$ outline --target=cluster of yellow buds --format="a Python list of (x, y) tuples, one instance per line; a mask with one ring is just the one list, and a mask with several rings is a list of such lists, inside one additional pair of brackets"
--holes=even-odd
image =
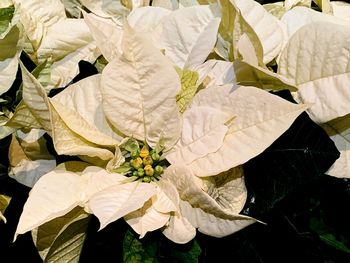
[(132, 140), (125, 148), (128, 154), (127, 153), (126, 162), (119, 168), (126, 172), (126, 175), (138, 177), (140, 181), (146, 182), (150, 182), (156, 180), (158, 180), (164, 171), (164, 160), (160, 159), (161, 152), (158, 152), (149, 148), (147, 144), (144, 143), (141, 150), (137, 141), (133, 139), (129, 139)]

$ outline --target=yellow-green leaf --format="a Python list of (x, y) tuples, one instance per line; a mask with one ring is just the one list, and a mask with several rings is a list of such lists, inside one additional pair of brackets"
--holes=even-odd
[(185, 69), (185, 70), (178, 69), (178, 71), (181, 81), (181, 89), (179, 93), (176, 97), (176, 101), (179, 107), (180, 112), (182, 113), (184, 112), (194, 96), (195, 95), (198, 88), (198, 80), (199, 76), (197, 72)]
[(90, 217), (81, 207), (77, 207), (65, 215), (54, 219), (46, 223), (32, 231), (33, 239), (40, 255), (45, 263), (64, 262), (78, 263), (81, 251), (86, 234), (86, 231)]
[(3, 215), (3, 214), (5, 211), (10, 202), (11, 198), (11, 197), (4, 195), (0, 195), (0, 221), (3, 220), (4, 220), (5, 224), (6, 223), (6, 219)]

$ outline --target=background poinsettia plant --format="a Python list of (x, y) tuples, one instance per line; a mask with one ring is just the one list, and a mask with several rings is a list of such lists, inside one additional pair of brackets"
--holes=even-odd
[(349, 56), (348, 47), (350, 22), (347, 12), (350, 5), (344, 2), (294, 0), (261, 5), (253, 0), (187, 1), (141, 1), (7, 0), (0, 3), (0, 76), (1, 113), (0, 242), (2, 259), (14, 261), (26, 254), (30, 262), (84, 262), (113, 260), (128, 262), (162, 261), (207, 262), (230, 258), (241, 262), (282, 261), (343, 262), (349, 257), (350, 247), (346, 208), (349, 198), (349, 113)]

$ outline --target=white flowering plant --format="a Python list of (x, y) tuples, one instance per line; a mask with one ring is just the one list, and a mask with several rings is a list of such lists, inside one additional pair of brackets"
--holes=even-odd
[[(289, 211), (293, 197), (308, 189), (312, 190), (301, 202), (320, 199), (308, 213), (308, 230), (316, 235), (318, 244), (339, 252), (341, 257), (350, 252), (348, 233), (339, 234), (324, 219), (311, 212), (327, 213), (322, 200), (312, 189), (328, 184), (345, 186), (350, 173), (349, 160), (349, 48), (350, 21), (346, 12), (350, 6), (343, 2), (293, 0), (262, 5), (252, 0), (199, 0), (109, 1), (71, 0), (7, 0), (0, 3), (0, 93), (1, 97), (0, 134), (2, 156), (9, 156), (1, 162), (0, 213), (1, 227), (5, 229), (9, 211), (16, 198), (10, 190), (15, 181), (31, 189), (22, 204), (20, 216), (13, 220), (13, 249), (24, 236), (30, 236), (43, 262), (79, 262), (92, 260), (92, 253), (97, 253), (96, 261), (110, 258), (108, 253), (101, 255), (92, 244), (92, 236), (107, 232), (118, 226), (118, 257), (125, 262), (156, 262), (164, 260), (196, 262), (215, 258), (210, 251), (230, 237), (237, 238), (255, 228), (267, 230), (280, 212), (294, 229), (301, 227), (292, 222), (300, 211)], [(234, 256), (252, 252), (250, 262), (260, 259), (259, 250), (240, 245)], [(342, 199), (336, 195), (332, 200)]]

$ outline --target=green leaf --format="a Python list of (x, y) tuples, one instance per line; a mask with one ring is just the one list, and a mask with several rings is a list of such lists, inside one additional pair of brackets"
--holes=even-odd
[(176, 101), (179, 107), (180, 112), (183, 113), (186, 109), (189, 104), (196, 93), (199, 86), (197, 82), (198, 82), (199, 76), (197, 72), (185, 69), (186, 70), (177, 69), (177, 71), (181, 80), (181, 89), (179, 93), (176, 97)]
[(124, 238), (123, 247), (123, 259), (124, 263), (133, 263), (140, 262), (151, 263), (155, 263), (160, 262), (156, 259), (157, 251), (157, 245), (156, 241), (146, 242), (142, 242), (135, 237), (135, 236), (132, 232), (128, 231), (127, 232)]
[(0, 35), (6, 31), (8, 27), (12, 20), (15, 9), (13, 5), (5, 8), (1, 8), (0, 11)]
[(184, 245), (175, 245), (172, 243), (166, 242), (165, 241), (163, 246), (161, 245), (161, 256), (165, 260), (161, 262), (171, 262), (176, 263), (174, 262), (191, 263), (197, 263), (199, 258), (199, 256), (201, 253), (201, 249), (199, 245), (196, 240), (194, 240)]
[(168, 240), (162, 235), (158, 232), (152, 233), (148, 235), (142, 239), (138, 239), (136, 235), (132, 231), (127, 231), (124, 238), (123, 247), (123, 255), (124, 263), (129, 263), (142, 262), (153, 263), (164, 262), (173, 263), (177, 262), (188, 263), (193, 263), (198, 262), (199, 258), (198, 258), (201, 253), (201, 249), (199, 245), (196, 240), (191, 241), (186, 244), (176, 244)]
[(314, 217), (310, 219), (310, 229), (311, 229), (317, 233), (322, 241), (326, 243), (326, 244), (344, 252), (349, 253), (350, 253), (350, 250), (346, 245), (341, 239), (344, 239), (341, 235), (336, 233), (335, 229), (332, 228), (326, 225), (325, 222), (322, 217)]
[(126, 142), (121, 145), (120, 147), (131, 153), (132, 155), (140, 152), (140, 148), (139, 144), (137, 140), (132, 138), (129, 138)]
[(84, 241), (88, 224), (90, 218), (80, 206), (65, 215), (52, 220), (41, 226), (33, 232), (34, 239), (39, 252), (41, 255), (45, 263), (56, 262), (79, 262), (79, 258)]
[(114, 172), (122, 174), (128, 173), (132, 168), (132, 167), (129, 162), (124, 162), (123, 164), (118, 167), (118, 168), (114, 170)]

